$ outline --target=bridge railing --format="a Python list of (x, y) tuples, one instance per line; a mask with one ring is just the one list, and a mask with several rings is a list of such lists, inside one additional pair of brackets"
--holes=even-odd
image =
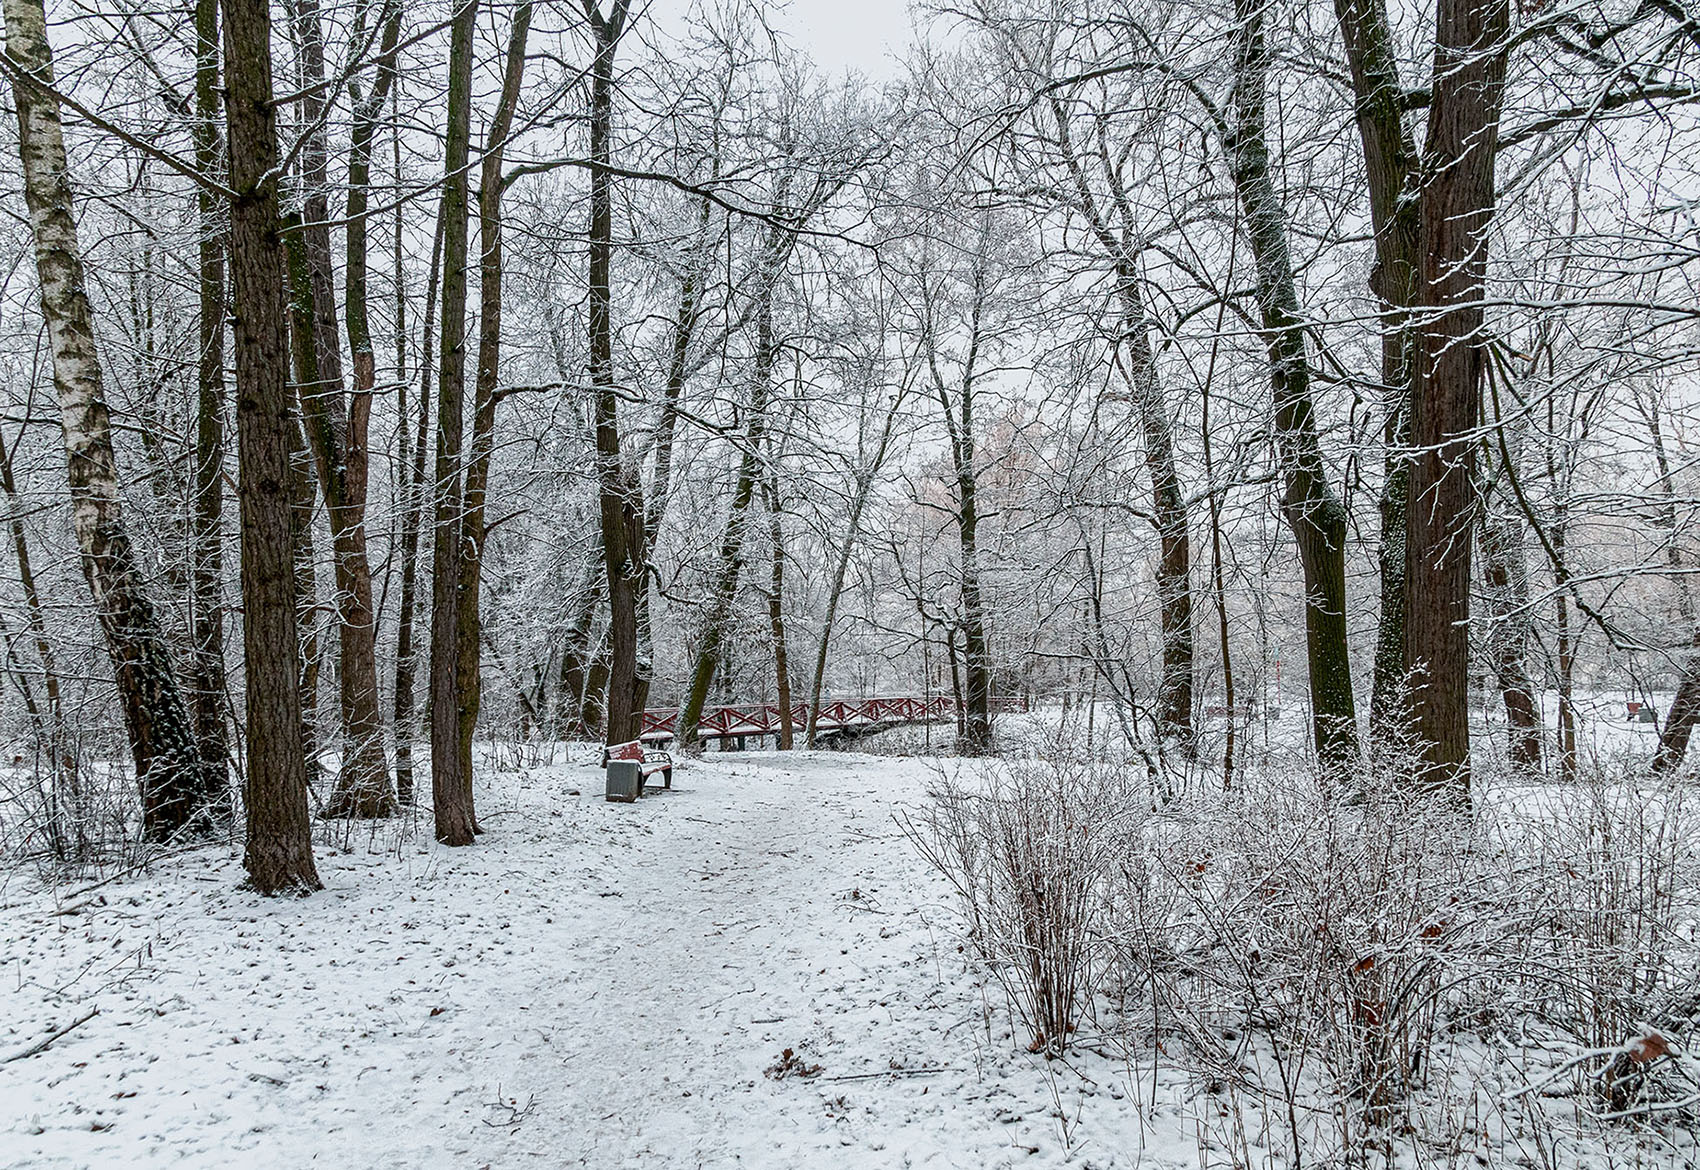
[[(816, 729), (827, 732), (881, 725), (937, 721), (953, 717), (956, 705), (952, 698), (942, 696), (924, 697), (877, 697), (822, 702), (816, 713)], [(698, 736), (707, 740), (741, 736), (776, 734), (780, 729), (782, 711), (778, 704), (756, 703), (706, 707), (699, 719)], [(653, 741), (677, 737), (679, 707), (648, 708), (643, 712), (640, 738)], [(800, 731), (808, 725), (809, 704), (795, 701), (790, 708), (790, 727)]]

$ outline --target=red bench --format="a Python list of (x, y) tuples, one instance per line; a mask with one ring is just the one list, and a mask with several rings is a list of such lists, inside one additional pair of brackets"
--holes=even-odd
[(638, 763), (643, 782), (658, 773), (662, 776), (664, 789), (671, 790), (673, 762), (671, 755), (665, 751), (647, 746), (640, 741), (631, 741), (605, 747), (602, 755), (601, 766), (605, 769), (614, 760), (630, 761)]

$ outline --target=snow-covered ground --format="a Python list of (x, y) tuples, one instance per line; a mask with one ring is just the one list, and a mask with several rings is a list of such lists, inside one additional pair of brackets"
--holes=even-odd
[(939, 1167), (1198, 1165), (1198, 1096), (1167, 1076), (1156, 1095), (1127, 1064), (1083, 1050), (1064, 1064), (1020, 1052), (996, 993), (977, 984), (956, 952), (950, 895), (903, 836), (894, 815), (920, 802), (938, 764), (832, 753), (724, 754), (680, 766), (673, 790), (631, 806), (604, 803), (599, 775), (581, 749), (578, 763), (481, 776), (480, 806), (487, 832), (476, 847), (449, 851), (432, 844), (428, 824), (320, 828), (353, 839), (318, 856), (326, 891), (307, 899), (263, 900), (238, 889), (239, 857), (232, 847), (205, 847), (94, 889), (31, 892), (15, 877), (0, 898), (0, 1061), (97, 1008), (98, 1013), (38, 1054), (0, 1064), (0, 1163), (7, 1166), (666, 1167), (758, 1166)]

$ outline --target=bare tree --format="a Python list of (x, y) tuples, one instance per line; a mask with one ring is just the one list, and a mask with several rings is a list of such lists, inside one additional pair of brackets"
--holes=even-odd
[(473, 429), (466, 476), (457, 586), (459, 590), (456, 688), (460, 698), (459, 770), (471, 775), (473, 742), (481, 700), (480, 664), (483, 633), (480, 596), (482, 563), (487, 534), (486, 497), (495, 433), (495, 412), (500, 396), (503, 255), (501, 209), (503, 160), (521, 90), (528, 37), (533, 8), (530, 0), (522, 0), (512, 18), (500, 97), (490, 123), (483, 154), (478, 205), (480, 230), (480, 312)]
[(991, 750), (990, 703), (991, 677), (981, 583), (978, 542), (979, 514), (975, 408), (984, 357), (991, 344), (987, 309), (993, 281), (990, 269), (993, 226), (989, 216), (982, 221), (968, 271), (961, 349), (950, 374), (936, 315), (947, 307), (933, 289), (921, 289), (922, 337), (927, 373), (947, 434), (954, 484), (954, 516), (959, 546), (960, 630), (963, 638), (961, 699), (962, 717), (960, 750), (971, 756)]
[(1286, 218), (1272, 173), (1266, 126), (1267, 91), (1270, 55), (1263, 25), (1265, 0), (1236, 0), (1232, 53), (1234, 80), (1227, 110), (1212, 109), (1244, 214), (1244, 229), (1256, 262), (1256, 291), (1268, 354), (1277, 443), (1286, 487), (1282, 507), (1298, 547), (1305, 585), (1305, 627), (1314, 741), (1319, 759), (1330, 768), (1350, 767), (1358, 753), (1358, 741), (1347, 635), (1345, 559), (1348, 515), (1328, 480), (1310, 389), (1310, 362), (1287, 236)]
[(245, 791), (247, 830), (244, 864), (254, 888), (264, 894), (320, 889), (312, 854), (297, 661), (299, 650), (294, 591), (290, 438), (294, 428), (286, 375), (288, 324), (278, 197), (279, 163), (271, 64), (271, 20), (268, 0), (222, 0), (228, 148), (232, 191), (230, 264), (233, 294), (241, 516), (248, 767)]
[[(338, 634), (342, 754), (338, 779), (324, 810), (328, 816), (378, 817), (391, 814), (396, 806), (384, 750), (376, 655), (376, 630), (365, 523), (369, 458), (367, 444), (372, 395), (372, 361), (369, 335), (365, 337), (365, 227), (363, 170), (367, 169), (375, 108), (356, 110), (355, 142), (351, 155), (351, 222), (348, 272), (356, 385), (352, 399), (346, 397), (334, 290), (329, 214), (328, 152), (324, 136), (326, 71), (324, 43), (317, 0), (292, 0), (292, 14), (299, 48), (302, 112), (308, 135), (300, 152), (303, 195), (298, 228), (289, 234), (295, 362), (302, 413), (331, 527)], [(392, 54), (399, 17), (388, 22)], [(389, 72), (381, 69), (378, 87)]]
[(437, 840), (448, 845), (470, 845), (479, 832), (473, 802), (472, 778), (460, 749), (466, 697), (459, 692), (459, 602), (463, 510), (462, 468), (468, 250), (468, 188), (473, 50), (477, 0), (463, 0), (451, 27), (444, 177), (441, 205), (443, 264), (437, 419), (430, 678), (430, 715), (434, 815)]
[(1510, 30), (1509, 0), (1439, 0), (1434, 66), (1423, 167), (1421, 203), (1422, 276), (1420, 290), (1422, 336), (1411, 431), (1415, 457), (1411, 470), (1407, 535), (1405, 673), (1412, 687), (1411, 725), (1425, 785), (1444, 787), (1467, 800), (1469, 776), (1469, 608), (1472, 578), (1472, 528), (1476, 509), (1474, 432), (1482, 415), (1484, 292), (1489, 227), (1495, 208), (1495, 162)]
[[(226, 696), (223, 581), (223, 516), (225, 461), (225, 262), (227, 209), (217, 194), (203, 185), (195, 189), (199, 230), (199, 285), (196, 441), (194, 458), (193, 545), (191, 550), (193, 669), (192, 709), (205, 791), (222, 793), (228, 781), (229, 753), (225, 716)], [(218, 128), (218, 0), (197, 0), (195, 11), (196, 52), (194, 138), (196, 168), (208, 176), (220, 173), (222, 143)]]
[[(408, 441), (407, 380), (398, 359), (398, 431), (402, 446), (400, 475), (403, 479), (400, 545), (401, 577), (394, 671), (393, 722), (396, 746), (396, 779), (398, 800), (406, 806), (414, 802), (413, 740), (415, 735), (417, 650), (415, 637), (420, 527), (426, 502), (426, 451), (429, 427), (435, 345), (433, 330), (443, 243), (442, 222), (438, 218), (426, 286), (422, 330), (422, 356), (419, 365), (418, 417), (410, 444)], [(406, 338), (402, 331), (405, 296), (398, 282), (402, 267), (400, 211), (398, 207), (396, 232), (397, 306), (401, 350), (406, 351)]]
[(616, 53), (627, 26), (630, 0), (613, 0), (607, 16), (601, 12), (599, 0), (583, 0), (585, 14), (593, 35), (589, 137), (591, 166), (589, 228), (589, 370), (592, 387), (601, 530), (610, 609), (610, 664), (605, 715), (607, 744), (621, 743), (637, 738), (652, 665), (640, 659), (641, 639), (637, 594), (645, 586), (647, 567), (642, 491), (637, 469), (622, 450), (613, 354), (611, 269), (613, 250), (612, 183), (611, 163)]
[(43, 5), (39, 0), (6, 0), (3, 11), (19, 126), (19, 149), (34, 241), (42, 310), (47, 323), (65, 442), (73, 519), (83, 566), (112, 661), (142, 797), (144, 834), (151, 840), (163, 840), (200, 821), (208, 795), (191, 722), (123, 517), (110, 421), (72, 202), (72, 193)]
[[(1030, 46), (1022, 27), (992, 18), (1006, 49), (1024, 72), (1033, 94), (1027, 101), (1049, 114), (1049, 124), (1038, 121), (1039, 166), (1062, 171), (1058, 183), (1038, 177), (1027, 196), (1055, 205), (1083, 221), (1100, 263), (1113, 273), (1112, 360), (1137, 420), (1151, 496), (1151, 522), (1160, 541), (1156, 577), (1162, 662), (1158, 688), (1157, 716), (1162, 733), (1190, 753), (1194, 735), (1195, 651), (1189, 510), (1175, 455), (1173, 406), (1166, 396), (1153, 343), (1147, 279), (1140, 268), (1152, 235), (1135, 210), (1130, 184), (1131, 156), (1141, 134), (1167, 134), (1160, 120), (1146, 117), (1114, 140), (1110, 110), (1123, 110), (1123, 103), (1104, 94), (1095, 106), (1088, 94), (1106, 73), (1095, 57), (1080, 64), (1078, 74), (1058, 60), (1065, 27), (1060, 19), (1044, 27), (1040, 47)], [(1077, 140), (1077, 122), (1087, 125), (1088, 140)]]
[(1334, 0), (1355, 99), (1357, 127), (1362, 145), (1375, 254), (1369, 285), (1382, 310), (1380, 375), (1383, 406), (1384, 477), (1379, 509), (1380, 529), (1377, 551), (1380, 580), (1380, 612), (1373, 669), (1370, 721), (1377, 730), (1397, 725), (1402, 717), (1396, 701), (1404, 683), (1405, 544), (1408, 519), (1410, 404), (1414, 375), (1416, 335), (1410, 324), (1420, 275), (1416, 148), (1405, 117), (1407, 103), (1385, 0)]

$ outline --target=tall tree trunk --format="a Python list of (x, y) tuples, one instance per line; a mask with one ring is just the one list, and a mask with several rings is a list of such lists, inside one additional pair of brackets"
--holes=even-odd
[[(417, 652), (415, 638), (420, 527), (427, 498), (425, 487), (425, 462), (434, 374), (434, 325), (443, 241), (442, 224), (439, 218), (427, 280), (422, 332), (418, 417), (409, 459), (405, 459), (400, 474), (403, 479), (401, 546), (402, 571), (397, 632), (393, 719), (396, 743), (397, 795), (403, 806), (415, 803), (413, 748), (415, 734)], [(398, 410), (404, 446), (408, 413), (406, 407), (406, 381), (398, 360)], [(397, 210), (396, 265), (398, 280), (401, 269), (400, 209)], [(406, 297), (398, 282), (397, 309), (399, 331)], [(400, 346), (405, 350), (405, 335)]]
[[(379, 115), (393, 87), (402, 13), (400, 0), (381, 0), (379, 44), (370, 93), (361, 94), (358, 77), (349, 81), (354, 110), (349, 153), (344, 266), (344, 324), (353, 364), (353, 393), (347, 408), (345, 489), (352, 512), (357, 509), (363, 541), (369, 480), (369, 428), (377, 372), (369, 319), (369, 194), (371, 163)], [(354, 721), (366, 726), (368, 757), (352, 774), (347, 765), (327, 811), (333, 815), (372, 817), (388, 815), (401, 803), (412, 803), (411, 732), (409, 732), (405, 799), (401, 794), (400, 728), (397, 732), (397, 788), (392, 791), (386, 770), (380, 773), (383, 746), (376, 663), (377, 620), (371, 601), (370, 569), (363, 550), (354, 568), (365, 568), (364, 575), (356, 574), (356, 586), (364, 584), (366, 613), (370, 615), (373, 664), (369, 681), (362, 665), (352, 696)], [(402, 470), (398, 476), (404, 497), (408, 492), (405, 433), (407, 415), (404, 389), (398, 392), (398, 424), (404, 436)], [(404, 604), (411, 605), (413, 599), (407, 578), (415, 568), (413, 555), (404, 566)], [(405, 337), (405, 304), (397, 298), (397, 337)], [(367, 11), (363, 5), (356, 13), (356, 37), (364, 34)], [(405, 342), (398, 353), (397, 382), (404, 380)], [(401, 258), (398, 249), (396, 280), (401, 281)], [(414, 521), (414, 553), (417, 548), (417, 525)], [(411, 686), (406, 703), (411, 718)]]
[(1487, 235), (1495, 205), (1494, 169), (1510, 27), (1510, 0), (1439, 0), (1434, 69), (1423, 168), (1426, 178), (1421, 198), (1423, 332), (1412, 421), (1412, 442), (1416, 455), (1411, 470), (1407, 535), (1405, 674), (1413, 684), (1411, 726), (1424, 784), (1469, 799), (1468, 640), (1472, 542), (1469, 526), (1475, 513), (1474, 446), (1469, 437), (1481, 417)]
[[(709, 228), (712, 217), (712, 204), (706, 197), (699, 202), (696, 247), (681, 278), (664, 386), (664, 395), (653, 439), (654, 462), (644, 515), (644, 549), (655, 549), (671, 493), (671, 481), (679, 408), (689, 374), (692, 345), (701, 314), (701, 297), (712, 256)], [(650, 575), (646, 573), (635, 594), (636, 618), (640, 639), (639, 654), (643, 661), (652, 662)], [(647, 702), (652, 670), (640, 680), (637, 705), (640, 710)]]
[(61, 409), (74, 525), (84, 569), (113, 665), (141, 793), (144, 836), (161, 841), (198, 822), (207, 798), (191, 723), (121, 511), (118, 474), (75, 221), (58, 100), (51, 88), (54, 79), (43, 4), (37, 0), (4, 0), (3, 11), (9, 60), (32, 80), (14, 85), (25, 193), (33, 232), (41, 303), (52, 349), (54, 381)]
[(991, 681), (978, 552), (978, 490), (972, 408), (974, 391), (965, 380), (959, 399), (961, 414), (959, 435), (952, 448), (956, 463), (957, 497), (956, 517), (960, 551), (961, 628), (963, 636), (963, 714), (962, 735), (958, 750), (964, 755), (977, 756), (991, 751), (990, 701)]
[(1399, 76), (1396, 49), (1384, 0), (1334, 0), (1354, 92), (1357, 121), (1365, 162), (1375, 254), (1369, 285), (1383, 313), (1381, 377), (1384, 408), (1384, 479), (1379, 510), (1380, 615), (1374, 660), (1370, 720), (1375, 729), (1397, 728), (1403, 721), (1400, 696), (1404, 684), (1405, 570), (1408, 513), (1410, 424), (1417, 335), (1410, 322), (1421, 272), (1419, 203), (1416, 191), (1417, 151), (1405, 121), (1405, 93)]
[(1303, 322), (1290, 257), (1285, 218), (1271, 172), (1266, 127), (1266, 95), (1270, 54), (1263, 30), (1263, 0), (1236, 0), (1237, 25), (1233, 41), (1234, 78), (1230, 102), (1221, 126), (1224, 147), (1245, 218), (1245, 230), (1256, 261), (1256, 290), (1269, 360), (1277, 445), (1285, 481), (1283, 510), (1298, 547), (1305, 585), (1305, 623), (1314, 744), (1320, 761), (1329, 769), (1349, 768), (1359, 754), (1347, 635), (1345, 563), (1347, 515), (1330, 484), (1316, 427)]
[[(302, 413), (331, 527), (339, 648), (339, 708), (342, 736), (340, 770), (324, 815), (370, 818), (390, 815), (396, 807), (384, 750), (376, 658), (376, 628), (365, 527), (368, 468), (367, 434), (371, 407), (372, 359), (369, 335), (355, 343), (357, 379), (365, 375), (351, 402), (345, 400), (329, 227), (328, 158), (323, 129), (325, 64), (318, 0), (290, 0), (301, 62), (302, 118), (309, 130), (300, 158), (303, 193), (300, 228), (289, 235), (289, 267), (295, 305), (296, 369)], [(360, 297), (357, 314), (363, 329), (365, 233), (363, 191), (350, 197), (350, 260), (358, 249), (360, 262), (350, 274)], [(371, 113), (357, 110), (351, 166), (351, 187), (369, 167)], [(380, 86), (387, 70), (379, 65)]]
[[(978, 386), (980, 349), (983, 343), (983, 313), (987, 296), (985, 267), (982, 261), (975, 266), (969, 314), (967, 344), (960, 375), (954, 390), (949, 386), (937, 361), (936, 338), (929, 318), (925, 343), (929, 372), (947, 431), (956, 496), (953, 514), (958, 533), (960, 610), (957, 623), (963, 637), (959, 699), (959, 752), (973, 757), (991, 751), (990, 702), (991, 680), (979, 565), (978, 536), (979, 515), (974, 406)], [(954, 637), (951, 644), (953, 673), (956, 669)]]
[(463, 505), (462, 468), (468, 250), (468, 170), (473, 52), (477, 0), (464, 0), (453, 21), (450, 47), (445, 172), (441, 212), (444, 246), (435, 489), (430, 706), (434, 816), (437, 841), (454, 847), (473, 843), (478, 832), (470, 773), (462, 765), (459, 737), (464, 704), (458, 691), (460, 556)]
[(776, 470), (777, 456), (770, 443), (768, 470), (764, 491), (769, 518), (769, 532), (772, 558), (768, 606), (779, 717), (776, 748), (782, 752), (793, 748), (792, 706), (787, 642), (783, 608), (785, 552), (781, 500)]
[(320, 889), (312, 854), (296, 661), (299, 652), (292, 565), (290, 440), (293, 429), (287, 380), (287, 310), (277, 188), (279, 160), (271, 68), (271, 20), (268, 0), (222, 0), (230, 185), (237, 195), (232, 204), (230, 263), (233, 293), (239, 463), (248, 765), (246, 787), (247, 838), (244, 863), (253, 885), (262, 894)]
[(487, 534), (485, 501), (494, 440), (495, 411), (498, 401), (502, 307), (502, 245), (501, 202), (503, 161), (522, 82), (527, 39), (532, 13), (531, 0), (525, 0), (517, 8), (511, 25), (501, 94), (488, 131), (482, 165), (479, 198), (480, 244), (480, 312), (473, 429), (466, 476), (458, 577), (456, 688), (460, 696), (459, 769), (471, 776), (473, 742), (481, 701), (480, 661), (483, 638), (480, 591), (482, 559)]
[(606, 712), (606, 743), (617, 744), (637, 738), (640, 728), (643, 695), (647, 692), (649, 663), (640, 659), (640, 633), (637, 594), (645, 585), (647, 566), (641, 486), (621, 447), (612, 345), (611, 266), (613, 245), (611, 153), (615, 56), (628, 14), (629, 0), (615, 0), (607, 17), (599, 12), (599, 0), (582, 0), (595, 36), (595, 54), (592, 65), (589, 140), (591, 165), (588, 272), (589, 304), (588, 317), (589, 369), (593, 392), (601, 529), (610, 605), (610, 668)]
[(1188, 514), (1173, 451), (1172, 428), (1149, 338), (1147, 314), (1138, 263), (1143, 243), (1129, 227), (1136, 219), (1117, 169), (1106, 151), (1097, 154), (1108, 196), (1096, 195), (1072, 138), (1071, 115), (1058, 90), (1050, 90), (1047, 97), (1058, 144), (1075, 191), (1072, 209), (1083, 216), (1115, 274), (1121, 314), (1113, 354), (1125, 379), (1141, 431), (1153, 503), (1152, 512), (1161, 550), (1156, 571), (1162, 665), (1159, 686), (1158, 719), (1162, 733), (1190, 756), (1194, 745), (1195, 656)]
[(1159, 562), (1156, 572), (1162, 666), (1159, 687), (1158, 719), (1164, 735), (1175, 740), (1189, 756), (1195, 741), (1193, 721), (1195, 662), (1188, 512), (1177, 471), (1169, 415), (1163, 400), (1149, 335), (1139, 273), (1131, 258), (1118, 263), (1118, 286), (1123, 314), (1118, 349), (1124, 356), (1122, 367), (1140, 426), (1153, 503), (1152, 512), (1159, 539)]
[[(224, 792), (228, 780), (229, 752), (225, 715), (223, 503), (224, 499), (225, 415), (224, 361), (226, 211), (214, 193), (201, 186), (196, 193), (199, 224), (199, 351), (194, 481), (192, 566), (193, 714), (204, 791), (212, 795)], [(218, 0), (196, 0), (196, 60), (194, 143), (197, 168), (205, 175), (220, 174), (221, 146), (218, 130)]]
[(473, 775), (461, 766), (462, 697), (459, 693), (459, 617), (461, 613), (461, 454), (466, 388), (467, 155), (471, 152), (473, 117), (473, 34), (478, 18), (478, 0), (464, 0), (449, 35), (449, 125), (444, 145), (444, 184), (442, 190), (442, 329), (437, 376), (437, 513), (432, 548), (432, 608), (430, 612), (430, 773), (438, 841), (448, 845), (471, 845), (478, 834), (478, 818), (473, 808)]
[(772, 285), (769, 280), (759, 294), (765, 299), (757, 311), (757, 337), (750, 395), (745, 412), (747, 424), (732, 497), (709, 590), (705, 622), (685, 701), (677, 720), (677, 741), (685, 751), (699, 750), (698, 731), (702, 712), (723, 657), (744, 558), (744, 546), (754, 493), (763, 476), (762, 466), (774, 359), (771, 301)]

